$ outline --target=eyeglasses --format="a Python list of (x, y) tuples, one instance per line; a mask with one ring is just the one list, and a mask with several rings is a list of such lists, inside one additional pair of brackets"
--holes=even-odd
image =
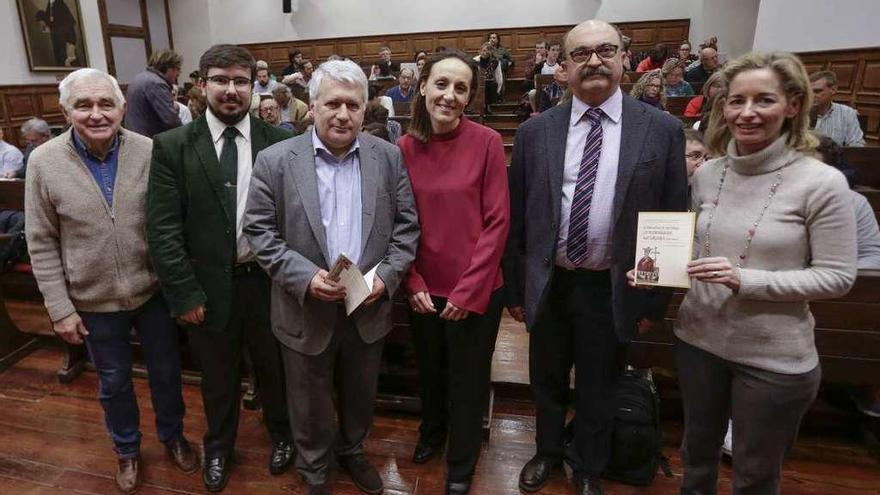
[(236, 89), (246, 89), (250, 87), (252, 81), (250, 79), (242, 77), (231, 78), (226, 76), (218, 75), (210, 76), (205, 79), (215, 85), (224, 87), (228, 86), (232, 81)]
[(613, 58), (618, 52), (619, 47), (617, 45), (606, 43), (593, 48), (579, 47), (569, 53), (570, 59), (576, 63), (582, 63), (588, 61), (594, 52), (600, 59), (605, 59), (605, 60)]
[(651, 88), (655, 88), (659, 89), (661, 86), (660, 84), (654, 83), (649, 83), (651, 84), (646, 84), (646, 87)]
[(705, 160), (709, 157), (706, 153), (698, 151), (695, 151), (688, 153), (684, 156), (689, 159), (694, 160)]

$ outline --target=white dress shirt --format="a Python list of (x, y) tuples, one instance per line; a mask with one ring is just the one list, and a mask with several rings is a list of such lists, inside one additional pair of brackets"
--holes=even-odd
[(591, 125), (583, 116), (591, 107), (573, 95), (569, 128), (566, 143), (562, 192), (560, 223), (557, 242), (556, 265), (568, 269), (582, 268), (592, 270), (604, 270), (610, 268), (612, 251), (613, 209), (621, 142), (622, 94), (619, 88), (598, 107), (605, 113), (601, 120), (602, 130), (602, 143), (596, 180), (590, 207), (587, 239), (588, 253), (584, 263), (575, 267), (567, 257), (567, 241), (571, 209), (585, 144)]
[[(243, 220), (252, 172), (253, 163), (252, 159), (250, 125), (250, 117), (247, 113), (244, 118), (234, 125), (239, 131), (239, 135), (235, 138), (238, 154), (236, 200), (236, 228), (237, 262), (241, 263), (251, 261), (254, 257), (250, 246), (247, 240), (242, 234)], [(206, 119), (217, 156), (219, 160), (223, 145), (223, 133), (227, 125), (214, 116), (209, 107), (206, 112)]]

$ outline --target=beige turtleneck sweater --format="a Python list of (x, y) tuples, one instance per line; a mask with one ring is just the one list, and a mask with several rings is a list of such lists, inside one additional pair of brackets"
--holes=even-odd
[(737, 293), (723, 285), (694, 281), (682, 304), (674, 327), (676, 335), (683, 341), (730, 361), (778, 373), (797, 374), (810, 371), (819, 363), (814, 338), (814, 320), (807, 304), (810, 300), (840, 297), (849, 291), (856, 277), (856, 240), (855, 219), (848, 185), (843, 175), (835, 169), (788, 147), (785, 134), (768, 147), (751, 155), (739, 156), (732, 140), (727, 155), (704, 164), (694, 174), (692, 207), (697, 214), (696, 258), (705, 257), (704, 244), (707, 225), (724, 165), (730, 164), (711, 227), (711, 256), (725, 256), (735, 265), (744, 248), (748, 231), (759, 215), (781, 168), (781, 182), (757, 229), (740, 275), (741, 285)]

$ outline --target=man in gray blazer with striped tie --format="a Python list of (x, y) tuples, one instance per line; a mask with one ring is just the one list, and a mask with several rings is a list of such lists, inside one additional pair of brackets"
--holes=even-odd
[(628, 287), (625, 273), (634, 266), (638, 211), (686, 209), (687, 186), (682, 125), (677, 119), (622, 94), (618, 84), (623, 72), (622, 39), (617, 27), (591, 19), (573, 28), (564, 38), (565, 64), (573, 101), (555, 107), (524, 123), (517, 131), (509, 177), (511, 188), (511, 231), (503, 264), (508, 308), (530, 331), (530, 384), (536, 405), (537, 453), (521, 471), (520, 486), (525, 492), (539, 491), (562, 460), (564, 427), (571, 365), (575, 366), (576, 392), (574, 430), (579, 463), (574, 472), (578, 494), (602, 494), (599, 477), (608, 462), (610, 447), (614, 390), (623, 369), (627, 345), (640, 328), (662, 319), (669, 295), (665, 290), (641, 291)]
[[(297, 452), (297, 468), (307, 481), (309, 494), (330, 493), (330, 469), (335, 454), (341, 467), (349, 473), (356, 486), (366, 493), (381, 493), (384, 483), (366, 458), (362, 445), (370, 428), (384, 336), (391, 330), (391, 299), (415, 255), (419, 231), (413, 195), (399, 148), (360, 131), (367, 99), (367, 79), (362, 69), (352, 61), (332, 61), (322, 64), (311, 78), (309, 90), (315, 130), (277, 144), (259, 153), (254, 168), (244, 229), (261, 265), (272, 279), (271, 312), (273, 332), (281, 343), (286, 373), (287, 394)], [(328, 272), (340, 254), (344, 254), (364, 272), (377, 267), (371, 295), (349, 317), (344, 309), (345, 289), (328, 278)], [(334, 389), (338, 396), (339, 416), (337, 433), (333, 401)]]

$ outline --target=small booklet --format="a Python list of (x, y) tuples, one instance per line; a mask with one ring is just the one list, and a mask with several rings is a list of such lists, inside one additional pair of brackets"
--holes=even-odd
[(643, 285), (690, 288), (691, 283), (687, 271), (687, 263), (692, 260), (695, 223), (695, 214), (691, 212), (638, 212), (638, 222), (635, 267), (635, 284)]
[(347, 315), (350, 315), (371, 294), (374, 280), (378, 264), (365, 274), (361, 272), (357, 265), (352, 262), (344, 255), (340, 254), (338, 258), (329, 272), (328, 277), (344, 286), (346, 290), (346, 296), (344, 300)]

